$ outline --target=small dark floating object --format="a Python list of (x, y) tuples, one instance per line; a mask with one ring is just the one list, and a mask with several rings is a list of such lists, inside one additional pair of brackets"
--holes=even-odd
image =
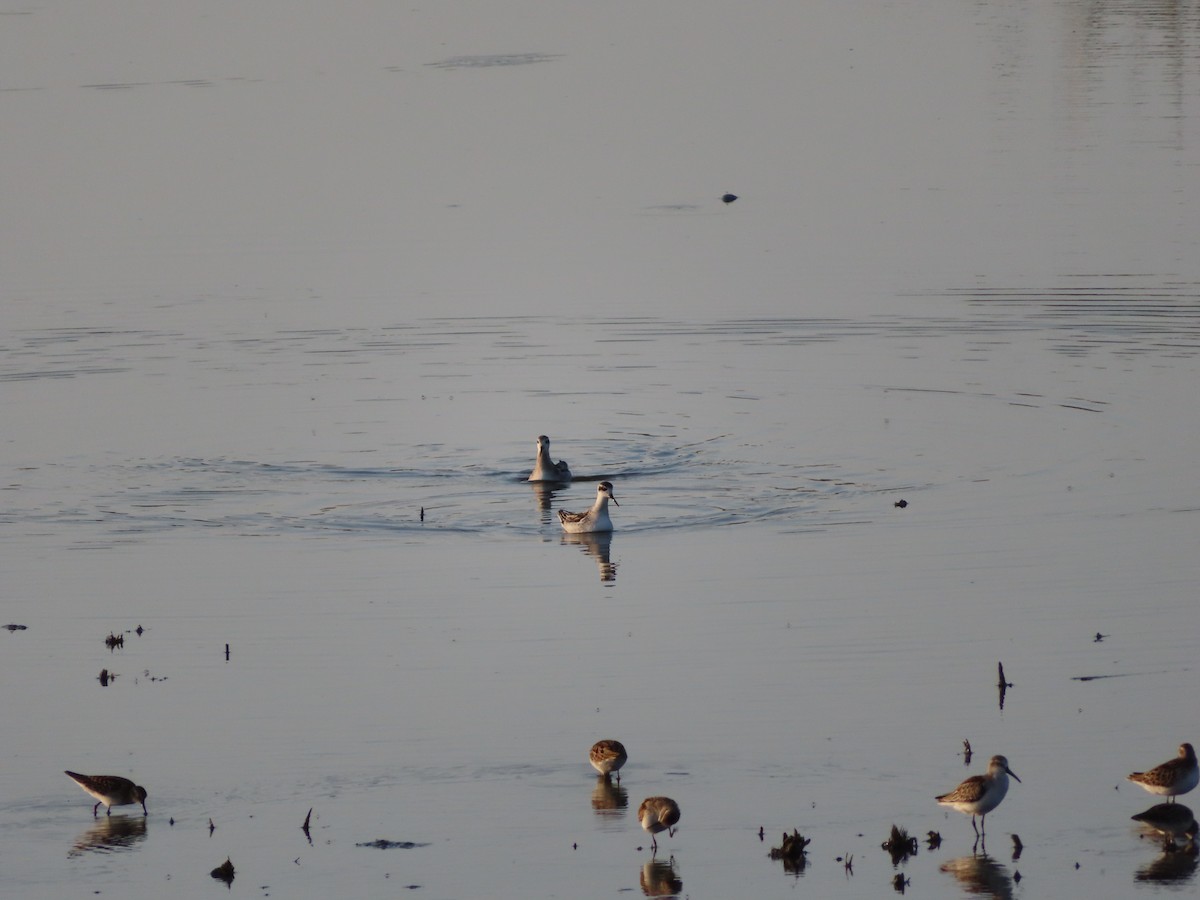
[(212, 878), (225, 882), (230, 887), (235, 877), (235, 868), (228, 857), (227, 860), (220, 866), (216, 868), (210, 873)]
[(760, 826), (758, 833), (758, 835), (760, 842), (764, 840), (765, 834), (764, 827)]
[(905, 893), (906, 887), (910, 885), (912, 882), (904, 877), (903, 873), (897, 873), (892, 880), (892, 885), (895, 890), (901, 894)]
[(311, 816), (312, 812), (312, 808), (310, 808), (303, 823), (301, 827), (303, 831), (307, 834), (310, 829)]
[(210, 837), (215, 830), (215, 826), (211, 818), (210, 818), (208, 822), (208, 826), (210, 834)]
[(1019, 871), (1020, 870), (1014, 870), (1013, 881), (1019, 884), (1023, 877)]
[(144, 630), (140, 624), (139, 624), (135, 630), (135, 632), (139, 637), (143, 634)]
[(102, 686), (108, 686), (110, 678), (116, 678), (115, 674), (111, 676), (107, 669), (102, 669), (98, 677), (98, 679)]
[(1097, 632), (1094, 638), (1094, 642), (1098, 643), (1104, 641), (1102, 640), (1109, 635), (1105, 635), (1099, 632)]
[(897, 508), (903, 509), (908, 506), (908, 502), (904, 499), (900, 499), (893, 504)]
[(1023, 850), (1023, 844), (1018, 834), (1013, 834), (1011, 835), (1014, 848), (1014, 854), (1013, 858), (1017, 859)]
[(356, 847), (384, 849), (411, 849), (426, 846), (428, 844), (408, 841), (392, 841), (384, 839), (378, 839), (372, 842), (356, 843)]
[(420, 521), (424, 523), (425, 517), (425, 511), (424, 506), (420, 507)]
[(731, 193), (726, 193), (721, 198), (724, 203), (728, 205), (737, 200), (738, 196)]
[(123, 647), (124, 641), (123, 634), (121, 635), (111, 633), (105, 640), (105, 644), (109, 649), (113, 649), (118, 646)]
[(791, 835), (783, 833), (780, 847), (770, 849), (769, 856), (772, 860), (782, 860), (787, 871), (798, 871), (803, 869), (806, 864), (805, 848), (811, 843), (811, 839), (806, 839), (795, 830)]
[(927, 834), (927, 842), (929, 850), (937, 849), (942, 844), (942, 837), (939, 832), (930, 830)]
[(11, 632), (23, 630), (27, 630), (27, 626), (18, 624), (8, 624), (2, 627)]
[(907, 831), (893, 824), (890, 836), (881, 846), (891, 855), (893, 864), (897, 864), (909, 856), (916, 855), (919, 849), (919, 844), (917, 838), (909, 836)]

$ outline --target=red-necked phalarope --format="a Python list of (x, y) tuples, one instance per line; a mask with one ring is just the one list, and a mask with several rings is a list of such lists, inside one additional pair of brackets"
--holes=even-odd
[(559, 509), (558, 513), (563, 529), (569, 533), (608, 532), (614, 529), (607, 510), (609, 500), (620, 506), (613, 493), (613, 485), (607, 481), (603, 481), (598, 484), (596, 502), (587, 512), (571, 512)]
[(979, 814), (984, 830), (986, 826), (986, 815), (1000, 804), (1008, 791), (1008, 776), (1021, 781), (1009, 768), (1006, 757), (999, 755), (991, 757), (987, 774), (973, 776), (965, 780), (953, 791), (935, 798), (939, 804), (950, 807), (960, 812), (972, 814), (972, 826), (978, 836), (982, 832), (975, 824), (975, 816)]
[(589, 759), (592, 766), (606, 779), (614, 772), (618, 773), (616, 780), (620, 780), (619, 771), (627, 760), (627, 753), (625, 747), (619, 741), (606, 739), (597, 742), (590, 748)]
[(1191, 743), (1182, 743), (1178, 750), (1178, 756), (1148, 771), (1132, 773), (1126, 778), (1138, 784), (1150, 793), (1171, 798), (1188, 792), (1195, 788), (1200, 777), (1196, 754)]
[(534, 468), (527, 480), (531, 482), (566, 482), (571, 480), (572, 476), (568, 464), (564, 461), (553, 462), (549, 453), (550, 439), (545, 435), (540, 435), (537, 440), (537, 451)]
[(83, 790), (98, 800), (93, 809), (93, 815), (96, 816), (100, 805), (108, 805), (108, 816), (113, 806), (131, 805), (141, 803), (144, 814), (148, 814), (145, 805), (147, 794), (146, 789), (123, 777), (102, 775), (98, 776), (91, 776), (65, 771), (67, 775), (78, 783)]
[(644, 830), (652, 835), (652, 852), (657, 852), (656, 834), (666, 830), (671, 837), (675, 832), (675, 826), (680, 818), (680, 808), (674, 799), (662, 796), (646, 798), (641, 804), (638, 811), (638, 818)]

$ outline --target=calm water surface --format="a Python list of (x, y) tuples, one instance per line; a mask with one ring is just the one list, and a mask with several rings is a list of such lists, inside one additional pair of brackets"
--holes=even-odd
[[(2, 16), (4, 107), (15, 137), (2, 171), (11, 196), (0, 376), (5, 415), (0, 622), (28, 626), (3, 635), (7, 762), (0, 770), (6, 896), (197, 896), (227, 856), (237, 869), (233, 893), (292, 897), (415, 896), (889, 896), (898, 872), (924, 897), (1118, 897), (1196, 892), (1195, 857), (1164, 854), (1129, 821), (1154, 799), (1123, 779), (1200, 737), (1200, 717), (1184, 698), (1198, 654), (1194, 394), (1200, 360), (1200, 273), (1196, 269), (1196, 11), (1176, 5), (1013, 4), (715, 9), (702, 22), (681, 4), (624, 8), (619, 16), (540, 10), (429, 12), (363, 2), (290, 25), (283, 51), (269, 10), (188, 6), (168, 24), (114, 2), (103, 16), (53, 4)], [(1000, 752), (1020, 777), (975, 849), (969, 820), (932, 802)], [(148, 788), (150, 815), (94, 819), (63, 769), (130, 776)], [(586, 508), (603, 478), (615, 483), (614, 535), (564, 538), (554, 511)], [(653, 863), (634, 811), (649, 794), (674, 796), (684, 817)], [(601, 737), (620, 738), (631, 752), (619, 786), (597, 784), (586, 749)], [(524, 483), (541, 432), (577, 478), (552, 490)], [(893, 824), (945, 840), (897, 865), (880, 847)], [(805, 870), (791, 874), (766, 854), (792, 828), (812, 839)], [(997, 661), (1013, 684), (1000, 704)]]

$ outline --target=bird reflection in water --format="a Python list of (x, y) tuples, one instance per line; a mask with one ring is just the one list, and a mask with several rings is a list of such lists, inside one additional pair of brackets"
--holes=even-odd
[(613, 537), (612, 532), (591, 532), (587, 533), (563, 533), (561, 543), (579, 546), (584, 553), (596, 559), (599, 570), (600, 580), (603, 583), (615, 582), (618, 564), (611, 562), (611, 545)]
[(1136, 871), (1134, 877), (1135, 883), (1179, 884), (1193, 880), (1196, 874), (1198, 850), (1193, 844), (1188, 846), (1165, 851), (1150, 863)]
[(1011, 900), (1014, 894), (1014, 886), (1012, 878), (1008, 873), (1006, 867), (985, 854), (973, 855), (949, 860), (940, 866), (940, 870), (955, 877), (969, 894), (990, 897), (996, 900)]
[(552, 502), (561, 485), (547, 482), (535, 483), (530, 484), (535, 500), (537, 508), (541, 514), (542, 525), (551, 525), (551, 516)]
[(640, 883), (643, 893), (648, 897), (660, 897), (676, 895), (682, 893), (682, 882), (678, 875), (676, 863), (673, 857), (666, 861), (652, 859), (643, 865), (640, 877)]
[(77, 837), (71, 849), (68, 853), (68, 857), (77, 857), (89, 852), (98, 852), (103, 853), (130, 849), (146, 838), (147, 817), (139, 816), (114, 815), (110, 817), (101, 817), (89, 828)]
[(600, 815), (618, 815), (624, 810), (628, 808), (628, 795), (625, 789), (611, 779), (602, 775), (597, 777), (591, 796), (591, 804), (594, 811)]

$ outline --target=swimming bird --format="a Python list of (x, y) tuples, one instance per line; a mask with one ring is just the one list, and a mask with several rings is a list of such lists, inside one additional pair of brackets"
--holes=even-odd
[(1161, 803), (1131, 817), (1135, 821), (1141, 822), (1164, 836), (1168, 845), (1173, 844), (1175, 838), (1187, 837), (1190, 843), (1194, 841), (1200, 828), (1191, 810), (1181, 803)]
[(531, 482), (566, 482), (571, 480), (572, 476), (568, 464), (564, 461), (553, 462), (549, 452), (550, 440), (545, 434), (538, 437), (536, 446), (537, 450), (534, 467), (532, 472), (527, 480)]
[(147, 796), (146, 789), (123, 777), (106, 775), (90, 776), (68, 771), (64, 772), (68, 776), (78, 783), (83, 790), (98, 800), (93, 809), (93, 814), (96, 818), (99, 805), (107, 805), (109, 817), (113, 806), (133, 805), (139, 803), (143, 806), (144, 815), (148, 814), (145, 803)]
[(972, 825), (977, 836), (982, 833), (975, 823), (976, 814), (981, 817), (981, 823), (986, 829), (986, 815), (1000, 804), (1008, 791), (1008, 776), (1021, 781), (1010, 769), (1006, 757), (999, 755), (991, 757), (987, 774), (972, 776), (962, 782), (953, 791), (935, 798), (938, 803), (972, 815)]
[(569, 533), (608, 532), (614, 529), (607, 510), (609, 499), (618, 506), (620, 505), (613, 494), (613, 485), (607, 481), (603, 481), (598, 484), (595, 504), (586, 512), (571, 512), (563, 510), (557, 511), (564, 530)]
[(665, 830), (672, 838), (680, 818), (680, 808), (674, 799), (662, 796), (648, 797), (641, 804), (638, 811), (638, 818), (644, 830), (652, 835), (652, 852), (657, 852), (657, 844), (655, 835)]
[(1179, 746), (1177, 757), (1161, 764), (1145, 772), (1133, 772), (1126, 779), (1138, 784), (1150, 793), (1171, 798), (1191, 791), (1200, 780), (1200, 769), (1194, 748), (1190, 743), (1184, 743)]
[(596, 742), (590, 749), (589, 758), (590, 764), (607, 780), (612, 772), (616, 772), (618, 783), (620, 780), (619, 771), (628, 759), (625, 747), (619, 741), (606, 739)]

